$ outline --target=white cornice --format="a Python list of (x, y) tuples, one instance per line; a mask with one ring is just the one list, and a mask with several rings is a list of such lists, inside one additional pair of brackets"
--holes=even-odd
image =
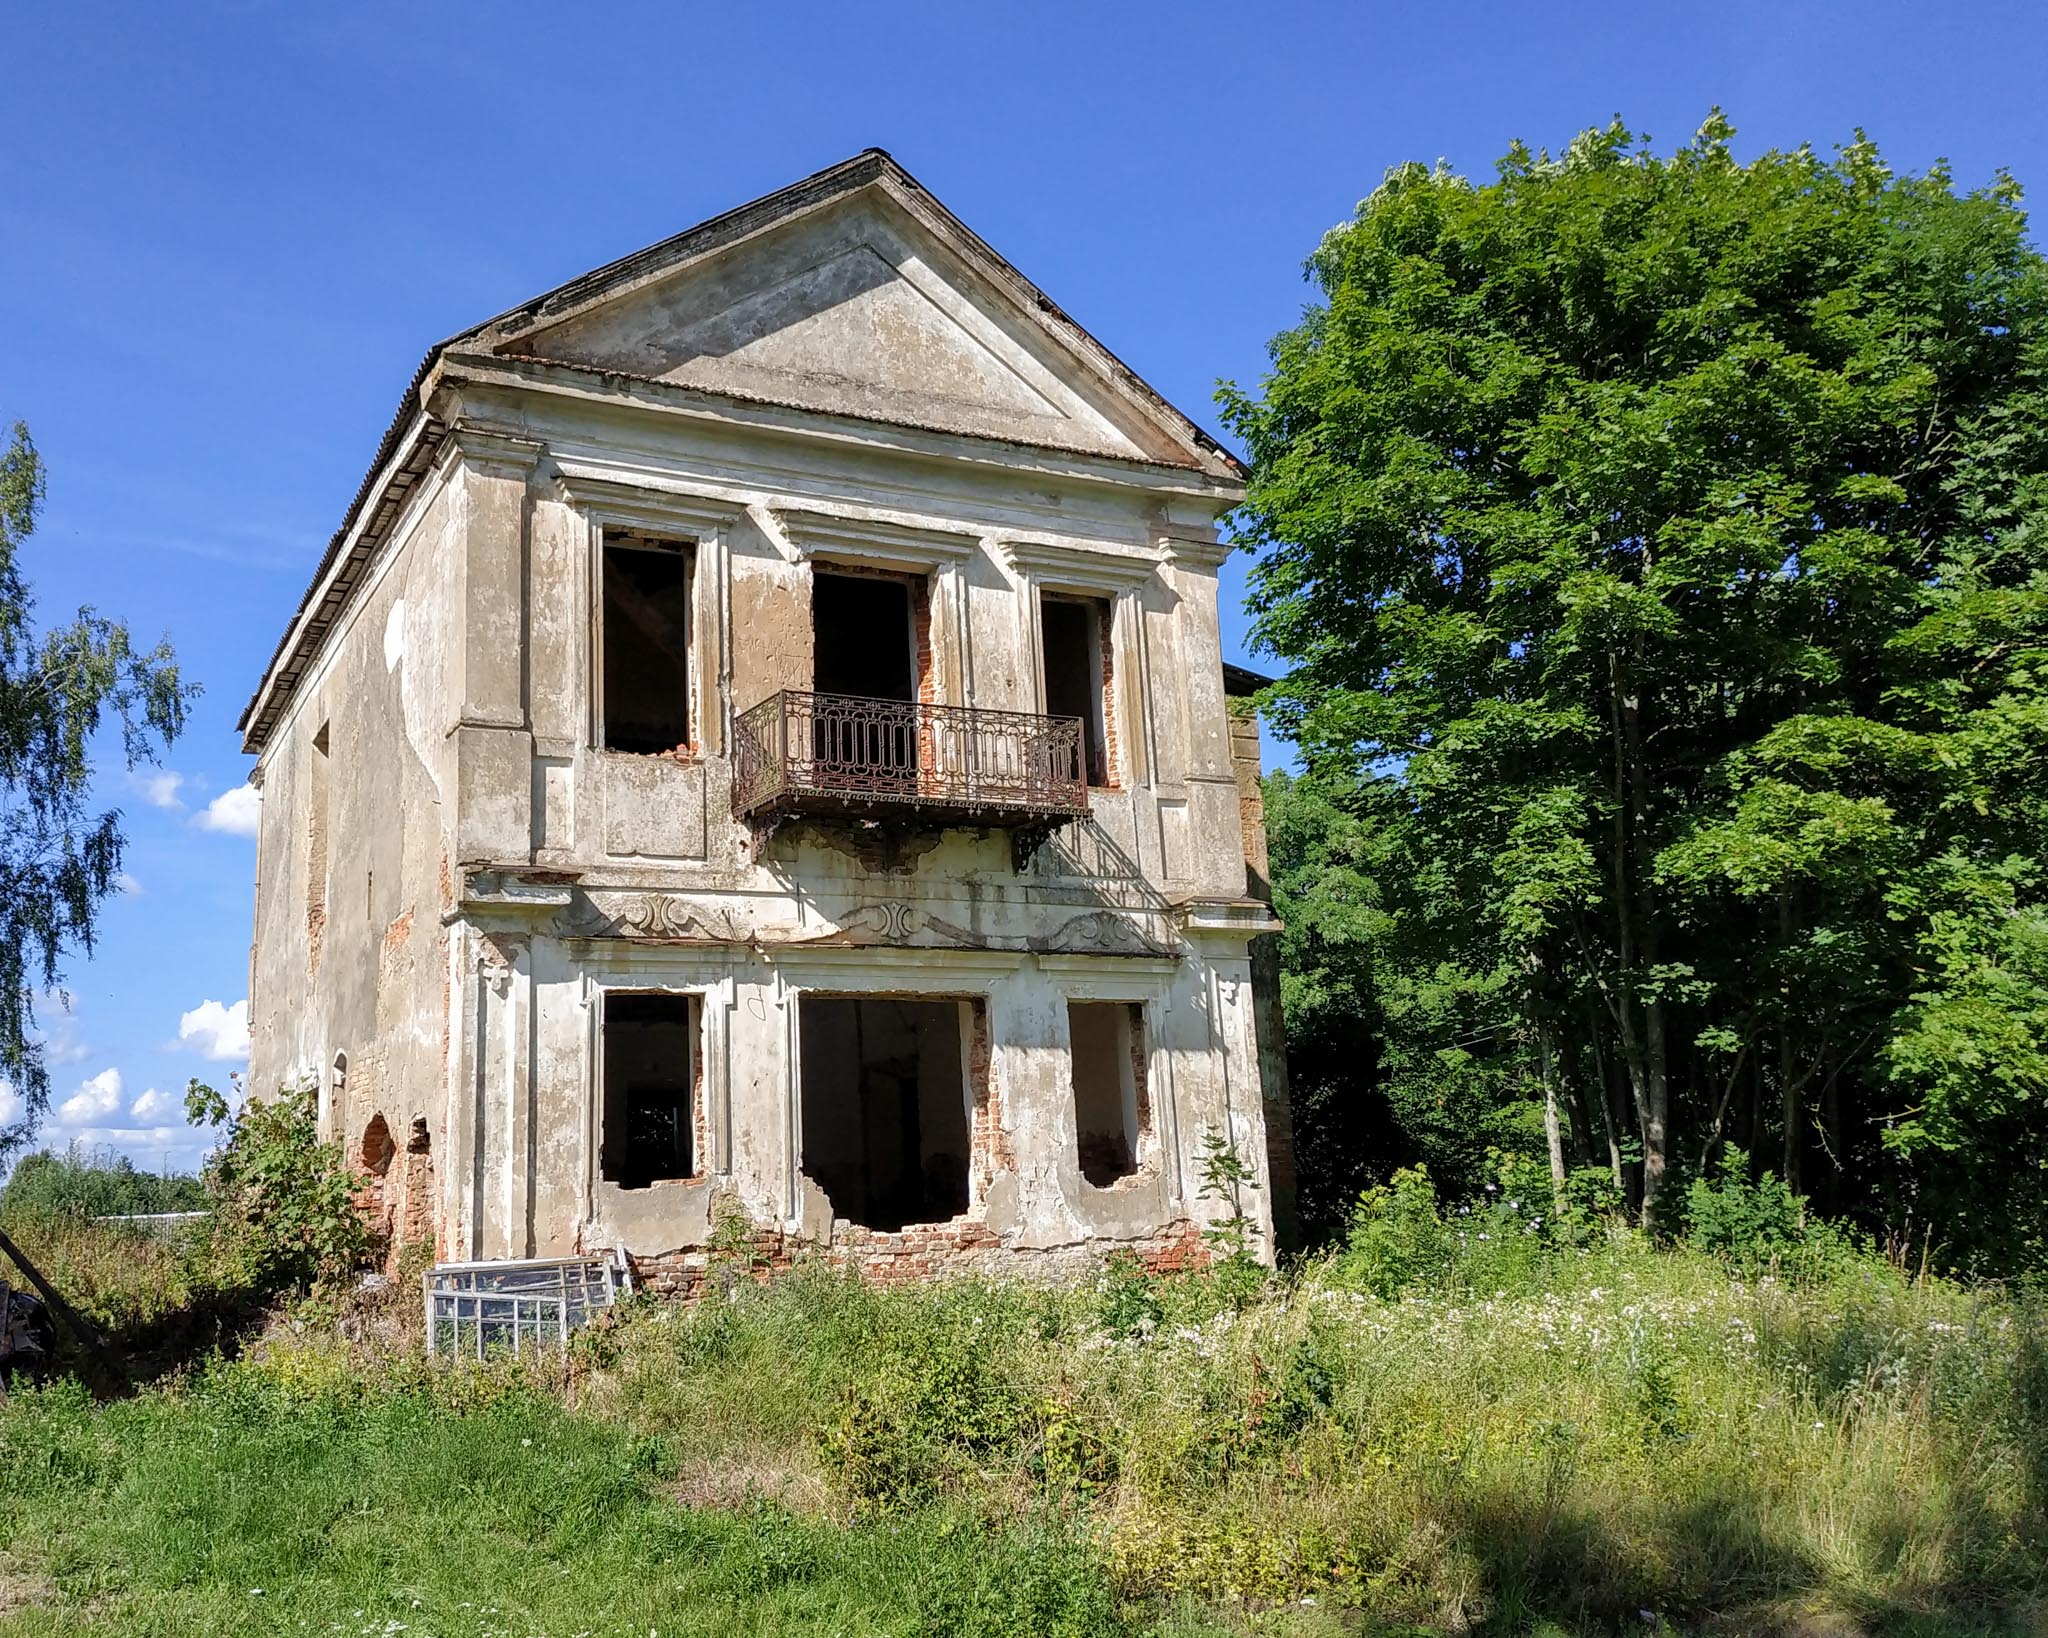
[(622, 480), (572, 461), (557, 460), (556, 485), (564, 500), (599, 523), (705, 540), (728, 530), (746, 508), (737, 502), (642, 481)]
[(1160, 563), (1154, 557), (1061, 543), (1006, 539), (999, 543), (1003, 555), (1017, 575), (1041, 584), (1117, 593), (1144, 582), (1155, 573)]
[(1177, 959), (1103, 955), (1046, 954), (1035, 957), (1040, 971), (1057, 982), (1063, 995), (1071, 1000), (1144, 1001), (1164, 994), (1181, 967)]
[(994, 980), (1019, 970), (1029, 957), (1026, 952), (961, 949), (956, 947), (852, 946), (769, 946), (758, 949), (785, 984), (797, 989), (813, 988), (840, 991), (883, 991), (939, 997), (986, 991)]
[(1199, 497), (1224, 509), (1242, 502), (1242, 483), (1195, 468), (1137, 458), (1108, 456), (986, 436), (823, 412), (560, 361), (451, 351), (441, 358), (437, 379), (445, 386), (495, 386), (617, 405), (813, 441), (1052, 476), (1071, 481), (1160, 494)]
[(781, 532), (801, 556), (923, 570), (941, 563), (963, 561), (976, 550), (980, 537), (973, 533), (799, 508), (777, 508), (772, 511)]
[(1165, 536), (1161, 543), (1164, 561), (1176, 564), (1184, 562), (1200, 569), (1215, 570), (1228, 557), (1234, 548), (1232, 543), (1209, 537)]
[(449, 427), (447, 439), (438, 457), (444, 468), (456, 462), (485, 475), (511, 479), (524, 478), (535, 469), (546, 452), (546, 446), (538, 441), (475, 422), (457, 422)]

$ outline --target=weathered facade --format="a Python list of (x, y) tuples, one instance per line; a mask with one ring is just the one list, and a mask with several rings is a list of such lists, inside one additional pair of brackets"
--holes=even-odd
[(324, 1128), (348, 1144), (397, 1238), (431, 1239), (442, 1258), (518, 1257), (622, 1246), (656, 1279), (688, 1280), (721, 1216), (740, 1213), (771, 1252), (811, 1245), (879, 1272), (1072, 1260), (1121, 1244), (1161, 1261), (1188, 1256), (1222, 1205), (1201, 1195), (1204, 1138), (1223, 1135), (1258, 1178), (1241, 1202), (1266, 1249), (1289, 1183), (1276, 1011), (1253, 1004), (1251, 944), (1274, 927), (1246, 861), (1263, 864), (1253, 740), (1233, 728), (1218, 640), (1216, 518), (1242, 496), (1238, 468), (880, 153), (872, 151), (458, 335), (429, 354), (242, 723), (263, 797), (251, 989), (254, 1087), (317, 1082)]

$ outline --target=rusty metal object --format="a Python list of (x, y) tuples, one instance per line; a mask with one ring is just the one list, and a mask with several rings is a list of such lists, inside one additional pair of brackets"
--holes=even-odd
[(766, 698), (735, 719), (735, 815), (757, 821), (797, 815), (901, 816), (929, 822), (1024, 827), (1088, 814), (1080, 719), (948, 705), (785, 690)]

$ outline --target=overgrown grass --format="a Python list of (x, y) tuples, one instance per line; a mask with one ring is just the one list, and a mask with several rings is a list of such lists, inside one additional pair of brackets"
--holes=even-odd
[(15, 1396), (0, 1425), (0, 1632), (228, 1632), (592, 1633), (1643, 1632), (2015, 1633), (2039, 1629), (2048, 1578), (2048, 1318), (2034, 1300), (1906, 1277), (1876, 1259), (1839, 1257), (1801, 1284), (1617, 1233), (1551, 1256), (1537, 1288), (1373, 1295), (1340, 1263), (1315, 1265), (1240, 1306), (1202, 1278), (1158, 1282), (1113, 1269), (1091, 1287), (1051, 1290), (971, 1281), (882, 1291), (812, 1268), (759, 1288), (745, 1278), (691, 1310), (639, 1303), (544, 1371), (430, 1368), (403, 1337), (379, 1348), (345, 1342), (331, 1325), (277, 1328), (253, 1354), (101, 1410), (74, 1388)]
[(596, 1367), (578, 1391), (587, 1410), (630, 1427), (675, 1429), (679, 1459), (701, 1472), (778, 1476), (795, 1505), (818, 1495), (868, 1518), (943, 1496), (1001, 1514), (1046, 1508), (1086, 1521), (1120, 1598), (1137, 1603), (1180, 1595), (1235, 1609), (1335, 1607), (1444, 1630), (1614, 1629), (1656, 1616), (1685, 1627), (1738, 1611), (1758, 1628), (1820, 1610), (1888, 1632), (1993, 1630), (2048, 1588), (2048, 1324), (2038, 1306), (1936, 1282), (1911, 1282), (1877, 1260), (1846, 1262), (1810, 1285), (1732, 1278), (1722, 1262), (1618, 1235), (1548, 1266), (1545, 1293), (1378, 1296), (1347, 1288), (1336, 1267), (1315, 1269), (1242, 1310), (1215, 1302), (1199, 1280), (1139, 1289), (1126, 1276), (1083, 1295), (965, 1285), (879, 1294), (817, 1274), (696, 1310), (648, 1313), (585, 1344)]

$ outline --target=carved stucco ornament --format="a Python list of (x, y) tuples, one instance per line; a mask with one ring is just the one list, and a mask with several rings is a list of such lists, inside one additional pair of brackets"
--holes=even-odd
[(737, 942), (740, 938), (728, 911), (712, 909), (675, 894), (639, 893), (610, 894), (580, 893), (573, 908), (557, 921), (563, 936), (582, 938), (634, 938), (671, 941)]

